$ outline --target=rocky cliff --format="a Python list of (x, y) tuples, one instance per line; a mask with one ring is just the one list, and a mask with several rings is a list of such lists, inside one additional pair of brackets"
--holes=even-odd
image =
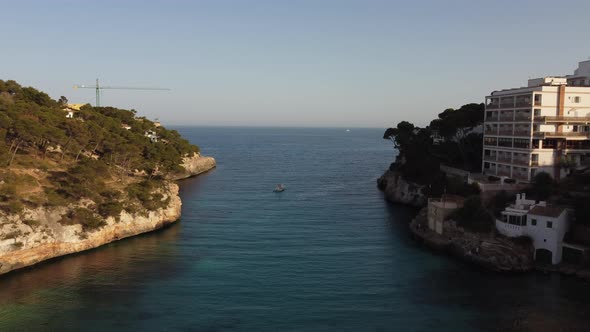
[[(109, 217), (105, 219), (105, 225), (95, 230), (85, 230), (81, 224), (68, 225), (61, 222), (68, 213), (77, 207), (85, 207), (94, 204), (89, 200), (83, 200), (74, 205), (54, 207), (40, 207), (33, 209), (25, 209), (19, 214), (4, 214), (0, 211), (0, 275), (14, 270), (32, 265), (53, 258), (95, 248), (114, 241), (159, 229), (178, 220), (181, 214), (181, 201), (178, 195), (179, 187), (170, 180), (161, 192), (163, 202), (168, 201), (167, 206), (151, 211), (144, 209), (131, 213), (123, 210), (117, 218)], [(215, 167), (215, 159), (211, 157), (196, 156), (185, 158), (183, 166), (187, 170), (173, 179), (179, 179), (197, 175), (207, 171)]]
[(19, 215), (10, 215), (2, 218), (3, 222), (0, 226), (0, 274), (38, 263), (45, 260), (90, 249), (124, 238), (155, 230), (174, 222), (179, 219), (181, 212), (181, 201), (178, 195), (178, 184), (170, 183), (164, 195), (164, 199), (171, 198), (167, 207), (152, 211), (139, 211), (133, 214), (123, 211), (117, 219), (111, 217), (105, 218), (106, 225), (96, 230), (84, 230), (82, 225), (64, 225), (59, 222), (68, 211), (69, 207), (56, 207), (50, 208), (42, 207), (32, 210), (27, 209)]
[(405, 180), (398, 171), (387, 170), (377, 181), (378, 187), (383, 191), (386, 199), (391, 202), (404, 204), (416, 207), (421, 207), (425, 206), (427, 202), (427, 198), (424, 193), (425, 186), (421, 185)]
[(190, 177), (195, 176), (208, 171), (216, 167), (216, 162), (214, 158), (206, 156), (202, 156), (198, 153), (196, 153), (192, 156), (184, 157), (181, 165), (184, 169), (184, 171), (174, 174), (173, 179), (178, 180)]

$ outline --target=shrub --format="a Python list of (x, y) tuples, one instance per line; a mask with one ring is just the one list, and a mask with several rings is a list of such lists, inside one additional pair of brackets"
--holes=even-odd
[(478, 195), (467, 197), (462, 208), (455, 210), (452, 215), (452, 218), (455, 219), (460, 226), (468, 230), (476, 232), (488, 232), (492, 230), (494, 225), (494, 219), (490, 212), (486, 210), (482, 204), (481, 197)]
[(80, 207), (70, 211), (65, 215), (61, 217), (63, 218), (59, 221), (61, 224), (70, 225), (78, 224), (82, 225), (84, 230), (93, 230), (101, 227), (107, 224), (103, 219), (96, 217), (94, 213), (88, 209)]
[(17, 201), (10, 201), (8, 202), (0, 205), (0, 210), (1, 210), (8, 214), (18, 214), (22, 212), (24, 208), (23, 204), (21, 202)]
[(123, 205), (121, 202), (115, 201), (111, 201), (113, 202), (109, 202), (103, 203), (98, 205), (98, 212), (102, 217), (106, 218), (110, 216), (114, 217), (118, 220), (119, 216), (123, 209)]

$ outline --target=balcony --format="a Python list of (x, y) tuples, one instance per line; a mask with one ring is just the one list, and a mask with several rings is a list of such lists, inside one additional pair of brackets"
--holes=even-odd
[(510, 171), (508, 170), (498, 170), (497, 173), (498, 176), (508, 176), (509, 178), (510, 174)]
[(515, 106), (517, 108), (533, 107), (532, 106), (532, 104), (529, 99), (529, 101), (518, 101), (517, 99)]
[(513, 116), (511, 115), (507, 116), (501, 116), (499, 117), (499, 121), (504, 122), (510, 122), (514, 121)]
[(534, 102), (534, 106), (541, 106), (541, 101), (539, 100), (535, 100)]
[(529, 166), (529, 160), (527, 159), (520, 158), (516, 158), (513, 160), (513, 164), (523, 166)]
[(510, 136), (512, 136), (513, 132), (511, 128), (510, 130), (499, 130), (499, 135)]
[(530, 130), (515, 130), (514, 132), (514, 136), (518, 136), (529, 137), (531, 133)]
[(485, 121), (490, 122), (496, 122), (498, 121), (498, 117), (496, 116), (489, 116), (491, 117), (487, 117)]
[(538, 160), (536, 161), (531, 161), (531, 166), (537, 167), (538, 165), (539, 167), (539, 162)]
[(486, 157), (485, 155), (483, 159), (487, 161), (496, 161), (496, 155), (487, 155)]
[(582, 138), (582, 139), (586, 138), (590, 138), (590, 132), (539, 132), (534, 133), (534, 134), (536, 138)]
[(486, 109), (497, 109), (499, 108), (499, 104), (495, 103), (491, 103), (486, 105)]
[(514, 121), (531, 121), (532, 117), (529, 115), (516, 115), (514, 119)]
[(576, 117), (556, 116), (544, 116), (539, 118), (540, 121), (544, 121), (546, 123), (579, 123), (590, 124), (590, 117)]
[(530, 147), (530, 145), (527, 141), (527, 143), (519, 143), (515, 142), (514, 144), (514, 148), (527, 149), (531, 148)]
[(507, 163), (511, 163), (511, 159), (512, 159), (511, 157), (499, 156), (497, 160), (498, 162)]
[(496, 130), (487, 130), (483, 132), (485, 133), (483, 134), (488, 135), (498, 135), (498, 131)]

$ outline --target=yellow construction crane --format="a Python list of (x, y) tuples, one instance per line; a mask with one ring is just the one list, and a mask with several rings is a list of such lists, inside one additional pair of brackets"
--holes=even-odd
[(114, 89), (137, 90), (169, 90), (167, 91), (171, 90), (167, 88), (144, 87), (135, 87), (113, 86), (100, 86), (99, 84), (99, 80), (97, 77), (96, 81), (96, 85), (74, 85), (73, 87), (74, 89), (81, 88), (95, 89), (96, 91), (96, 106), (100, 108), (100, 90), (109, 89)]

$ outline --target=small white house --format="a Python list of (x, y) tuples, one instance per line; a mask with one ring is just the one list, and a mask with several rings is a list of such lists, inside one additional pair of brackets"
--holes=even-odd
[(549, 207), (542, 201), (537, 203), (533, 200), (527, 200), (524, 194), (519, 194), (516, 199), (515, 204), (508, 206), (502, 213), (502, 219), (496, 219), (496, 229), (503, 235), (510, 237), (528, 236), (533, 240), (533, 244), (535, 251), (535, 259), (541, 261), (556, 264), (560, 263), (562, 259), (563, 241), (564, 236), (569, 228), (568, 213), (566, 209), (559, 207)]
[(144, 136), (149, 138), (151, 142), (156, 143), (158, 141), (158, 137), (156, 132), (152, 130), (148, 130), (144, 132)]

